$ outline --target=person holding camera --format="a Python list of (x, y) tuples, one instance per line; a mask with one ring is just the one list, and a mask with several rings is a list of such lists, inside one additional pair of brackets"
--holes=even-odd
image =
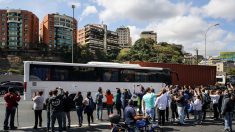
[(4, 97), (6, 109), (4, 123), (4, 130), (9, 130), (8, 121), (10, 116), (10, 129), (13, 130), (14, 130), (18, 128), (14, 126), (14, 120), (17, 107), (18, 107), (18, 103), (20, 100), (21, 99), (20, 94), (19, 92), (15, 92), (14, 88), (10, 87), (8, 90), (8, 93), (5, 94)]
[(39, 127), (42, 127), (42, 114), (43, 106), (44, 98), (42, 97), (43, 93), (43, 91), (38, 91), (40, 92), (35, 93), (35, 97), (32, 98), (34, 99), (32, 99), (34, 103), (33, 107), (35, 116), (35, 124), (33, 128), (33, 129), (37, 129), (38, 123), (38, 119), (39, 121)]

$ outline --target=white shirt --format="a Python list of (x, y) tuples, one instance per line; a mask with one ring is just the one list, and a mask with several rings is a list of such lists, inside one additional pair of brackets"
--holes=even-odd
[(167, 106), (168, 100), (167, 102), (168, 98), (167, 93), (162, 94), (161, 96), (157, 97), (157, 99), (155, 103), (155, 107), (156, 107), (161, 110), (165, 110)]
[(41, 96), (35, 96), (33, 99), (34, 103), (33, 108), (35, 110), (43, 110), (43, 106), (44, 98)]
[(193, 109), (198, 111), (202, 110), (202, 101), (198, 99), (196, 99), (193, 104)]
[(221, 95), (210, 95), (211, 99), (213, 104), (217, 104), (219, 100), (220, 96)]

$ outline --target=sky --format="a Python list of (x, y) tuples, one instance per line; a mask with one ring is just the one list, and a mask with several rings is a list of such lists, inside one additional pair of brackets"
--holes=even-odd
[[(101, 24), (102, 22), (108, 25), (108, 29), (113, 30), (121, 26), (126, 26), (130, 28), (131, 36), (134, 43), (139, 37), (141, 32), (147, 30), (152, 30), (158, 33), (158, 42), (165, 42), (179, 44), (183, 45), (185, 51), (194, 54), (196, 47), (199, 51), (199, 54), (204, 55), (205, 51), (205, 32), (207, 41), (206, 48), (207, 56), (218, 56), (221, 51), (235, 51), (235, 9), (235, 0), (0, 0), (0, 9), (19, 9), (31, 11), (39, 17), (40, 22), (42, 21), (44, 16), (51, 13), (58, 13), (72, 16), (72, 10), (71, 5), (73, 4), (76, 6), (75, 11), (75, 17), (78, 21), (78, 28), (82, 28), (85, 24)], [(207, 33), (206, 32), (209, 27), (211, 27)], [(212, 26), (216, 24), (220, 26)]]

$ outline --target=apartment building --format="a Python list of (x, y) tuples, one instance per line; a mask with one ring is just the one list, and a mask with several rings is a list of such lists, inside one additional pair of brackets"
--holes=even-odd
[(141, 31), (140, 38), (150, 38), (157, 42), (157, 33), (156, 33), (153, 31), (143, 31), (142, 33)]
[(89, 25), (85, 25), (84, 28), (78, 30), (78, 43), (80, 43), (82, 45), (86, 44), (88, 45), (90, 50), (92, 51), (99, 50), (103, 50), (104, 52), (108, 52), (113, 49), (119, 49), (118, 40), (118, 36), (117, 32), (112, 31), (108, 30), (107, 29), (107, 25), (103, 24), (87, 24)]
[(65, 15), (61, 15), (57, 13), (53, 14), (50, 14), (46, 15), (40, 25), (40, 36), (43, 43), (47, 44), (50, 50), (58, 50), (62, 48), (66, 48), (70, 49), (72, 46), (72, 44), (77, 44), (77, 20), (72, 18), (72, 17)]
[(36, 47), (39, 41), (39, 20), (37, 16), (31, 12), (30, 11), (14, 9), (10, 9), (6, 10), (0, 10), (0, 47), (4, 49), (12, 50), (27, 49), (32, 49)]
[(132, 41), (130, 35), (130, 29), (127, 27), (122, 26), (122, 27), (116, 29), (116, 31), (118, 34), (118, 43), (121, 49), (126, 48), (130, 48), (132, 44)]

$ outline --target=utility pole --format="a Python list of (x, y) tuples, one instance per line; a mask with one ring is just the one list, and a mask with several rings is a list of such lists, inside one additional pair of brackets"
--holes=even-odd
[(198, 65), (198, 49), (197, 48), (195, 49), (196, 53), (196, 65)]
[(73, 64), (74, 57), (73, 53), (74, 55), (73, 47), (74, 49), (74, 42), (73, 44), (74, 38), (74, 11), (75, 5), (72, 5), (73, 13), (72, 27), (72, 62)]

